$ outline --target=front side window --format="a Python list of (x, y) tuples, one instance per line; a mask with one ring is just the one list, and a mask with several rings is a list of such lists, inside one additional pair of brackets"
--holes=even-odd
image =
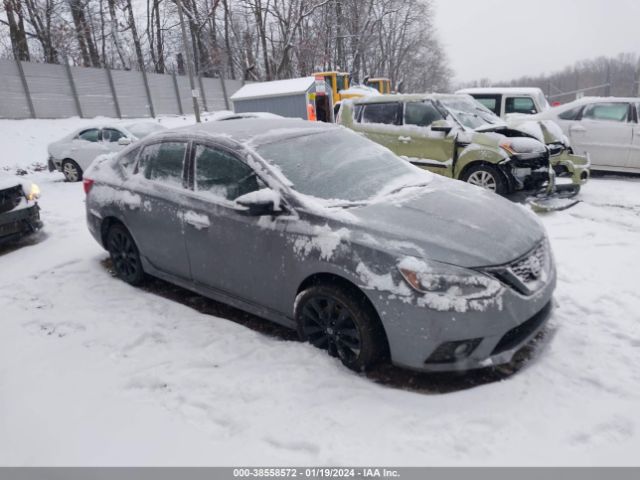
[(505, 106), (505, 112), (508, 114), (512, 113), (529, 114), (533, 114), (537, 113), (537, 108), (536, 110), (535, 104), (532, 98), (528, 97), (510, 97), (506, 99)]
[(406, 104), (405, 111), (404, 123), (408, 125), (413, 125), (426, 127), (431, 125), (435, 121), (444, 119), (443, 115), (440, 112), (433, 104), (431, 101), (425, 101), (423, 102), (411, 102)]
[(114, 129), (106, 128), (102, 130), (102, 137), (105, 142), (117, 142), (121, 138), (125, 138), (126, 136), (121, 131)]
[(364, 105), (364, 109), (362, 117), (362, 123), (374, 123), (381, 124), (398, 125), (400, 122), (400, 103), (380, 103), (378, 104), (368, 104)]
[(587, 119), (600, 121), (621, 122), (626, 122), (628, 118), (629, 108), (628, 103), (595, 103), (597, 104), (592, 104), (586, 107), (582, 118)]
[(82, 131), (78, 136), (79, 139), (91, 142), (96, 142), (100, 141), (100, 130), (98, 129), (87, 129), (89, 130)]
[(145, 178), (175, 186), (183, 186), (183, 171), (184, 159), (187, 147), (186, 142), (164, 142), (150, 145), (144, 148), (139, 161), (138, 171), (142, 173)]
[(205, 192), (214, 196), (232, 201), (241, 196), (251, 192), (256, 191), (260, 188), (258, 178), (253, 170), (247, 165), (229, 153), (219, 149), (201, 145), (197, 145), (195, 151), (195, 190), (201, 192)]
[(563, 120), (576, 120), (579, 118), (583, 108), (583, 106), (579, 106), (568, 110), (558, 115), (558, 119), (559, 118)]

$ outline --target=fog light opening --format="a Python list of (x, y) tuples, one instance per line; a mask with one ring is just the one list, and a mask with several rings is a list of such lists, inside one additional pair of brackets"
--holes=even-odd
[(437, 364), (458, 362), (468, 358), (476, 349), (480, 344), (482, 339), (473, 339), (469, 340), (443, 343), (428, 357), (425, 363)]

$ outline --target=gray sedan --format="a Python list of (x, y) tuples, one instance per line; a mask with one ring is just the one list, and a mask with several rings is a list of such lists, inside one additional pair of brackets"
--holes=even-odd
[(339, 358), (345, 366), (361, 372), (384, 358), (401, 367), (424, 371), (464, 370), (505, 363), (542, 328), (550, 315), (556, 279), (555, 267), (545, 231), (533, 214), (498, 196), (474, 187), (430, 174), (398, 158), (388, 150), (342, 127), (287, 119), (253, 119), (197, 125), (160, 134), (131, 146), (115, 157), (98, 159), (85, 174), (87, 218), (92, 235), (110, 254), (117, 276), (132, 284), (139, 284), (149, 274), (297, 330), (301, 338)]

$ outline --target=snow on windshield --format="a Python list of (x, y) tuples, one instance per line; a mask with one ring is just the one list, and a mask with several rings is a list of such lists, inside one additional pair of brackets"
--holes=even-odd
[(404, 161), (385, 148), (345, 129), (333, 129), (329, 131), (320, 131), (263, 145), (256, 148), (259, 155), (278, 168), (291, 183), (294, 190), (306, 195), (323, 199), (337, 199), (353, 202), (368, 200), (388, 190), (391, 184), (394, 190), (406, 185), (427, 184), (433, 176)]
[(477, 101), (465, 98), (447, 98), (440, 101), (454, 117), (467, 128), (476, 129), (488, 125), (492, 125), (502, 123), (502, 120)]

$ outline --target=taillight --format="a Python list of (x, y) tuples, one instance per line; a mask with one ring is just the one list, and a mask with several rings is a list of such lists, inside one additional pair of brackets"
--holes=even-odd
[(94, 180), (86, 178), (84, 179), (83, 180), (83, 186), (85, 194), (88, 194), (92, 187), (94, 183)]

